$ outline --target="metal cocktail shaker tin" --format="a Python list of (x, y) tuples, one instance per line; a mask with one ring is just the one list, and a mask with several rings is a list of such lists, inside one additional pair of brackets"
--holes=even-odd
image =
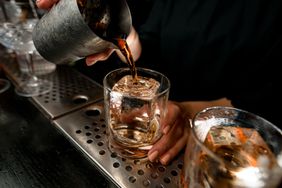
[(44, 15), (38, 22), (33, 31), (33, 42), (38, 52), (48, 61), (58, 64), (63, 64), (73, 62), (92, 54), (95, 53), (101, 52), (110, 47), (113, 48), (118, 48), (111, 42), (111, 38), (126, 36), (129, 34), (132, 25), (131, 14), (129, 8), (125, 0), (60, 0), (57, 4), (52, 7), (49, 12)]

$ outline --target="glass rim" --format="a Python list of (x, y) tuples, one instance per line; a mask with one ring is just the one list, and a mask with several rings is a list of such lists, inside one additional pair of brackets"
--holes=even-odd
[(4, 87), (1, 88), (0, 86), (0, 94), (4, 92), (9, 89), (11, 85), (10, 83), (11, 82), (6, 79), (4, 79), (0, 78), (0, 83), (4, 83), (2, 84), (0, 84), (1, 87), (1, 85)]
[[(165, 79), (167, 83), (167, 87), (163, 90), (155, 95), (155, 97), (157, 97), (163, 95), (165, 93), (169, 92), (170, 88), (171, 88), (171, 84), (169, 78), (162, 73), (153, 69), (146, 68), (140, 67), (136, 67), (137, 73), (137, 77), (138, 75), (138, 71), (141, 71), (155, 73), (159, 75)], [(111, 87), (110, 89), (108, 82), (107, 84), (106, 81), (107, 77), (108, 77), (112, 74), (119, 71), (129, 71), (130, 73), (130, 68), (128, 67), (121, 67), (123, 68), (119, 68), (112, 70), (105, 75), (103, 79), (103, 85), (104, 89), (106, 89), (110, 91), (111, 91)]]

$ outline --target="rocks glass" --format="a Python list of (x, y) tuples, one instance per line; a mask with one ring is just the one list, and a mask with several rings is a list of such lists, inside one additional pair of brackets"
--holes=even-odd
[(167, 111), (167, 104), (169, 93), (170, 83), (167, 77), (160, 73), (153, 70), (141, 68), (137, 68), (137, 79), (133, 79), (129, 68), (122, 68), (110, 72), (105, 77), (103, 82), (104, 88), (104, 97), (106, 117), (109, 133), (109, 149), (113, 152), (117, 153), (119, 156), (127, 158), (143, 158), (147, 156), (147, 152), (151, 147), (162, 135), (160, 130), (161, 123), (165, 116)]
[(187, 143), (184, 159), (184, 169), (182, 179), (182, 187), (195, 187), (199, 188), (220, 187), (251, 187), (262, 188), (269, 187), (269, 188), (278, 186), (281, 180), (282, 174), (282, 132), (276, 126), (264, 119), (252, 113), (238, 109), (229, 107), (211, 107), (200, 112), (193, 118), (191, 130), (189, 139)]

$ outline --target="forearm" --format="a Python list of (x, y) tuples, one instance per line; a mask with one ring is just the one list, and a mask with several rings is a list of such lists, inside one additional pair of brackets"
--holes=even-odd
[(186, 118), (192, 119), (197, 113), (206, 108), (214, 106), (228, 106), (232, 107), (231, 101), (226, 98), (220, 98), (220, 99), (209, 101), (193, 101), (181, 102), (177, 102), (177, 105), (179, 105), (183, 114)]

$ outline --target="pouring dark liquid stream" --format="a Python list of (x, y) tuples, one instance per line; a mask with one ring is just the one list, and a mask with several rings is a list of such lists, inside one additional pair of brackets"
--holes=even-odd
[(104, 1), (98, 0), (77, 0), (78, 7), (84, 19), (93, 32), (95, 32), (98, 36), (107, 41), (111, 42), (117, 46), (124, 56), (131, 71), (132, 78), (136, 81), (137, 79), (137, 73), (134, 60), (132, 54), (128, 45), (126, 41), (127, 34), (122, 31), (124, 31), (122, 22), (123, 16), (120, 14), (122, 6), (119, 3), (121, 2), (114, 0), (102, 0)]
[(137, 77), (137, 72), (134, 60), (133, 61), (133, 57), (129, 47), (125, 39), (119, 38), (118, 39), (114, 39), (116, 40), (116, 44), (119, 48), (122, 53), (126, 59), (127, 60), (127, 64), (128, 64), (131, 71), (131, 74), (134, 80), (136, 81)]

